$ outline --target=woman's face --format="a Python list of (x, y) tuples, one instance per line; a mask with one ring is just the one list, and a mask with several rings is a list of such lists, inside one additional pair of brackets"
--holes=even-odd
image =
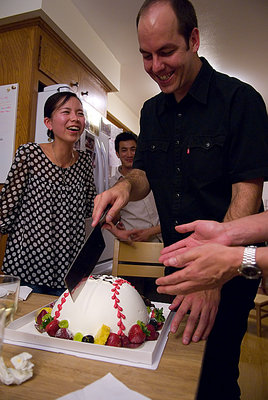
[(71, 143), (75, 143), (80, 137), (84, 130), (85, 124), (85, 118), (83, 108), (79, 100), (75, 97), (71, 97), (68, 101), (58, 108), (53, 111), (51, 118), (45, 117), (44, 122), (48, 129), (53, 130), (55, 140), (59, 140)]

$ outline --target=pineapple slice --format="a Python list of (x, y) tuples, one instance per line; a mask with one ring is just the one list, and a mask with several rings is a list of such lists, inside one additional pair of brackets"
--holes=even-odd
[(94, 344), (106, 345), (105, 344), (109, 336), (110, 332), (110, 327), (107, 326), (103, 324), (101, 328), (100, 328), (95, 336), (94, 340)]

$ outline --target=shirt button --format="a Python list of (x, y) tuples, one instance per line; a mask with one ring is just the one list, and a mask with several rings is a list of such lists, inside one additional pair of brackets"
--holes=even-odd
[(177, 220), (175, 220), (174, 223), (175, 226), (179, 225), (179, 221)]
[(210, 142), (208, 142), (204, 145), (208, 148), (211, 146)]
[(178, 116), (179, 118), (182, 117), (182, 113), (178, 113)]
[(177, 172), (180, 173), (181, 171), (179, 167), (177, 167)]
[(178, 193), (176, 193), (176, 197), (179, 198), (180, 196), (180, 194)]
[(179, 139), (178, 141), (177, 139), (176, 144), (179, 145), (180, 143)]
[(151, 149), (154, 150), (156, 146), (153, 144), (152, 146), (151, 144)]

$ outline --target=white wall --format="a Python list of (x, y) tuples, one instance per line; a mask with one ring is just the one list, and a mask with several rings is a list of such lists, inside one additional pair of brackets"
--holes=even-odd
[(133, 132), (137, 134), (139, 134), (139, 118), (127, 107), (125, 103), (123, 103), (116, 93), (109, 93), (108, 96), (108, 111), (120, 121), (125, 125)]

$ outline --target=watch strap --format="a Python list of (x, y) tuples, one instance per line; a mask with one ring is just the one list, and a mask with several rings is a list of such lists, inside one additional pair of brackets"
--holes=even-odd
[(256, 252), (257, 246), (248, 246), (246, 247), (245, 247), (242, 261), (242, 265), (250, 264), (254, 266), (256, 265)]

